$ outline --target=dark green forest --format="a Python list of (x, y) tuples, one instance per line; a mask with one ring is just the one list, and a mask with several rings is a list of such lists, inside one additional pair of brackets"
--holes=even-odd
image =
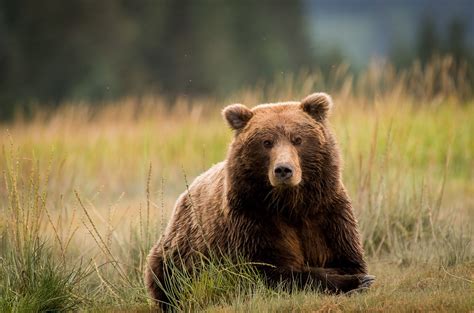
[[(214, 0), (193, 1), (189, 0), (101, 0), (47, 0), (43, 1), (25, 0), (0, 0), (0, 116), (6, 118), (19, 106), (37, 103), (53, 106), (67, 100), (85, 100), (95, 102), (128, 96), (158, 93), (167, 96), (224, 95), (231, 91), (263, 81), (270, 81), (279, 74), (318, 69), (326, 70), (343, 61), (343, 51), (327, 51), (311, 39), (304, 1), (292, 0), (261, 1), (239, 0), (218, 1)], [(390, 56), (395, 66), (408, 66), (416, 57), (427, 61), (435, 53), (451, 53), (458, 60), (472, 59), (471, 52), (465, 44), (465, 25), (463, 21), (454, 21), (443, 38), (436, 32), (432, 19), (426, 18), (420, 28), (417, 50), (411, 52), (396, 48)]]
[(291, 71), (318, 63), (314, 52), (310, 47), (309, 39), (305, 31), (302, 7), (298, 1), (279, 1), (277, 6), (264, 1), (229, 1), (225, 2), (180, 0), (154, 1), (116, 1), (112, 0), (98, 1), (83, 0), (13, 1), (3, 0), (1, 5), (3, 13), (0, 17), (1, 40), (0, 45), (2, 103), (35, 100), (54, 104), (66, 99), (99, 99), (120, 97), (124, 95), (160, 92), (170, 95), (220, 93), (273, 76), (276, 72)]

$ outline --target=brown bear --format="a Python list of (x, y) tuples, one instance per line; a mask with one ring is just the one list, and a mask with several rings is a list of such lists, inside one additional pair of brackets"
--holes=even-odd
[(324, 93), (314, 93), (301, 101), (258, 105), (252, 109), (240, 104), (229, 105), (221, 112), (235, 134), (226, 160), (215, 165), (199, 176), (178, 199), (171, 219), (162, 237), (149, 254), (145, 277), (146, 285), (153, 299), (162, 303), (167, 303), (165, 278), (167, 273), (167, 262), (177, 260), (186, 267), (193, 267), (193, 259), (198, 254), (208, 254), (209, 250), (243, 256), (246, 260), (260, 264), (257, 268), (269, 285), (274, 286), (281, 282), (297, 287), (312, 287), (332, 292), (345, 292), (370, 286), (375, 278), (367, 273), (357, 222), (354, 216), (350, 200), (341, 179), (340, 155), (335, 138), (328, 125), (327, 116), (332, 104), (330, 96)]

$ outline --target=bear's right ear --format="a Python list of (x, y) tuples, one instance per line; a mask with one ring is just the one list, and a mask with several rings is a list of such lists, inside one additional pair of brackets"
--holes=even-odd
[(224, 108), (222, 112), (223, 117), (225, 118), (230, 127), (234, 130), (238, 130), (243, 129), (253, 115), (252, 111), (245, 106), (241, 104), (233, 104)]
[(327, 117), (328, 113), (332, 107), (333, 103), (331, 98), (328, 94), (321, 92), (317, 92), (319, 93), (314, 93), (308, 96), (301, 101), (301, 106), (302, 110), (311, 116), (317, 121), (320, 122), (324, 121)]

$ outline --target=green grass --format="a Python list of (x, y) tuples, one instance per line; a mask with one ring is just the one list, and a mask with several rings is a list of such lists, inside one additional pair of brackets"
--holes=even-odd
[[(131, 99), (94, 111), (87, 107), (65, 105), (56, 112), (45, 114), (41, 111), (30, 121), (18, 119), (9, 124), (0, 125), (0, 139), (3, 149), (0, 160), (3, 182), (0, 187), (0, 310), (17, 312), (77, 310), (92, 311), (149, 311), (152, 307), (143, 284), (142, 275), (148, 250), (164, 228), (176, 197), (186, 188), (186, 183), (213, 164), (224, 159), (232, 135), (219, 115), (220, 108), (234, 100), (251, 105), (272, 100), (298, 99), (319, 87), (321, 83), (311, 75), (236, 95), (226, 103), (197, 99), (188, 104), (179, 101), (173, 110), (166, 110), (167, 103), (157, 98)], [(333, 94), (336, 106), (330, 119), (338, 138), (344, 163), (344, 182), (352, 198), (359, 221), (371, 274), (377, 275), (377, 281), (368, 292), (346, 296), (331, 296), (303, 291), (289, 294), (285, 289), (267, 290), (246, 263), (232, 264), (225, 260), (207, 262), (206, 271), (199, 278), (190, 273), (177, 273), (173, 282), (180, 291), (174, 299), (174, 307), (187, 311), (231, 312), (266, 311), (284, 312), (335, 311), (427, 311), (468, 312), (473, 310), (474, 251), (472, 245), (474, 214), (474, 102), (468, 98), (455, 98), (452, 89), (443, 94), (418, 96), (394, 78), (393, 87), (370, 96), (362, 94), (363, 86), (349, 91), (343, 81)], [(426, 78), (422, 78), (421, 89), (430, 89)]]
[(77, 309), (81, 301), (75, 295), (76, 290), (81, 284), (81, 280), (87, 276), (86, 271), (87, 267), (76, 260), (75, 262), (66, 262), (65, 251), (60, 255), (54, 253), (47, 240), (42, 236), (43, 226), (43, 219), (50, 216), (46, 207), (46, 190), (42, 189), (42, 184), (47, 184), (47, 180), (42, 181), (37, 169), (33, 168), (29, 177), (30, 181), (24, 185), (22, 179), (18, 175), (19, 164), (6, 164), (5, 183), (8, 194), (6, 203), (2, 203), (3, 223), (0, 235), (0, 249), (0, 308), (1, 312), (10, 312), (61, 311)]

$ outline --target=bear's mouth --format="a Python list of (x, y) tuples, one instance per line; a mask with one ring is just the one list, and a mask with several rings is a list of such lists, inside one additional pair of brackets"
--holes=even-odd
[(272, 187), (279, 189), (289, 189), (297, 187), (300, 184), (290, 181), (287, 181), (283, 182), (279, 182), (275, 184), (271, 182)]
[(271, 176), (269, 176), (269, 180), (272, 187), (278, 189), (289, 189), (297, 187), (300, 183), (301, 181), (301, 177), (291, 177), (286, 179), (282, 179), (277, 177)]

